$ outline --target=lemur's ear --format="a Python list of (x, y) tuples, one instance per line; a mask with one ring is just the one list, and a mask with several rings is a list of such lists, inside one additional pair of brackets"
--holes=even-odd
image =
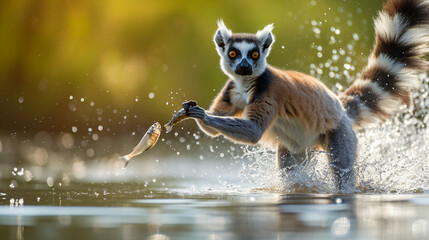
[(216, 45), (216, 47), (220, 50), (221, 47), (223, 51), (227, 42), (230, 38), (232, 34), (232, 31), (227, 28), (224, 23), (222, 19), (219, 20), (218, 21), (218, 28), (216, 32), (214, 37), (214, 41)]
[(272, 33), (273, 28), (273, 24), (270, 24), (266, 26), (265, 25), (264, 29), (257, 32), (256, 35), (262, 48), (262, 52), (265, 52), (266, 48), (269, 51), (272, 44), (275, 41), (274, 36)]

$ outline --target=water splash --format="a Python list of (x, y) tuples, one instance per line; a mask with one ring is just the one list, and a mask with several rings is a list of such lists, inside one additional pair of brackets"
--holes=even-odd
[(429, 78), (425, 75), (420, 75), (423, 84), (419, 91), (414, 93), (414, 104), (407, 109), (403, 109), (390, 120), (379, 126), (371, 126), (359, 134), (360, 147), (359, 150), (359, 157), (355, 168), (363, 191), (386, 192), (429, 192), (429, 150), (428, 146), (429, 140), (429, 114), (429, 100), (428, 96), (429, 90)]

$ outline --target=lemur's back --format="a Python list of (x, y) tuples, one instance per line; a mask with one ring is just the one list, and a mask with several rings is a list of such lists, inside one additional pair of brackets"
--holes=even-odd
[(322, 82), (313, 77), (300, 72), (280, 70), (270, 66), (267, 68), (273, 73), (273, 85), (270, 89), (277, 100), (278, 105), (279, 117), (286, 119), (301, 121), (307, 129), (316, 133), (323, 133), (335, 128), (340, 120), (345, 114), (340, 102), (335, 94), (328, 89)]

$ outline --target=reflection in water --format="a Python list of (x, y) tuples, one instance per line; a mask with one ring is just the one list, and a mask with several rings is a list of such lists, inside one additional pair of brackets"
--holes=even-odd
[(22, 240), (24, 239), (23, 235), (24, 231), (24, 226), (22, 224), (22, 218), (21, 216), (17, 216), (17, 220), (16, 235), (16, 239), (18, 240)]
[(349, 233), (350, 227), (350, 220), (346, 217), (340, 217), (333, 222), (331, 226), (331, 233), (336, 236), (343, 236)]
[(429, 219), (418, 219), (413, 222), (411, 227), (412, 235), (413, 237), (417, 238), (421, 238), (429, 236), (428, 231), (429, 225), (428, 221)]
[(146, 239), (149, 240), (168, 240), (170, 239), (166, 236), (161, 234), (155, 234), (150, 236)]
[[(0, 207), (0, 232), (3, 236), (12, 234), (18, 239), (23, 239), (29, 236), (37, 236), (41, 239), (52, 239), (51, 234), (66, 240), (69, 234), (87, 239), (134, 239), (138, 236), (143, 239), (287, 239), (322, 239), (336, 237), (351, 239), (428, 239), (429, 196), (425, 196), (422, 201), (421, 195), (379, 195), (375, 197), (368, 195), (341, 195), (343, 203), (335, 203), (340, 196), (316, 194), (297, 194), (281, 195), (263, 192), (248, 194), (231, 195), (202, 193), (198, 195), (176, 195), (171, 192), (134, 192), (128, 189), (126, 193), (117, 191), (108, 196), (105, 202), (93, 197), (64, 199), (63, 205), (95, 205), (91, 207), (57, 206), (43, 206), (47, 201), (38, 206), (11, 206)], [(70, 192), (56, 192), (62, 197), (73, 194)]]

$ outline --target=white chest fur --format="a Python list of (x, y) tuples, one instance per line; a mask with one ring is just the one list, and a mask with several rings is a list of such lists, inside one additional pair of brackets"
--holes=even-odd
[(249, 101), (250, 95), (250, 94), (247, 90), (248, 88), (238, 81), (235, 81), (235, 83), (236, 87), (232, 90), (233, 92), (231, 95), (231, 101), (233, 105), (240, 109), (244, 109)]
[(305, 151), (309, 147), (313, 147), (319, 143), (320, 139), (320, 133), (308, 130), (302, 123), (297, 120), (291, 119), (283, 119), (278, 117), (273, 124), (264, 135), (262, 141), (266, 142), (271, 145), (275, 145), (279, 143), (286, 147), (291, 151), (295, 153), (300, 153)]

